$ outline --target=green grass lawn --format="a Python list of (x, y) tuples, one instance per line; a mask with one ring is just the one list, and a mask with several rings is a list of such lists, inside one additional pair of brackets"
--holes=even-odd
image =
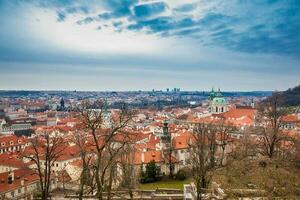
[(183, 189), (183, 185), (191, 182), (192, 181), (189, 177), (189, 179), (183, 180), (183, 181), (167, 179), (159, 181), (152, 183), (139, 184), (139, 187), (140, 189), (151, 190), (159, 188), (177, 189)]

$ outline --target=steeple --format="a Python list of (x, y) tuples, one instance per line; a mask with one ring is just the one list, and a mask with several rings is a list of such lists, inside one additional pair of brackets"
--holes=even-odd
[(168, 122), (166, 118), (166, 116), (164, 121), (163, 125), (164, 123), (163, 130), (164, 135), (167, 134), (168, 134)]
[(219, 87), (217, 94), (215, 95), (218, 97), (222, 97), (222, 94)]
[(103, 105), (103, 110), (102, 115), (104, 124), (106, 127), (110, 127), (111, 125), (111, 118), (110, 111), (108, 109), (108, 104), (106, 100)]
[(216, 94), (213, 87), (212, 88), (212, 89), (210, 93), (209, 100), (214, 100), (212, 99), (216, 97)]
[(103, 113), (106, 117), (108, 114), (108, 105), (107, 101), (105, 101), (103, 107)]
[(171, 136), (169, 132), (168, 125), (169, 124), (166, 117), (165, 118), (163, 125), (163, 133), (161, 138), (162, 140), (162, 142), (167, 143), (169, 143), (171, 138)]

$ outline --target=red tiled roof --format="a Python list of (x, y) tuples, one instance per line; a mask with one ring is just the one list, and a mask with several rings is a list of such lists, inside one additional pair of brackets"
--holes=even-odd
[(3, 135), (5, 136), (0, 136), (0, 149), (3, 148), (5, 148), (14, 146), (23, 145), (27, 143), (27, 139), (24, 137), (18, 137), (15, 135)]
[(300, 120), (297, 115), (289, 114), (291, 115), (286, 115), (282, 117), (282, 121), (287, 122), (300, 122)]
[(245, 116), (247, 116), (252, 119), (254, 119), (254, 118), (256, 111), (255, 109), (241, 108), (235, 108), (237, 109), (232, 109), (227, 112), (226, 112), (222, 114), (224, 118), (228, 119), (229, 118), (235, 118), (233, 119), (241, 118)]
[[(162, 158), (161, 151), (148, 151), (146, 152), (135, 152), (134, 163), (136, 164), (149, 163), (153, 160), (158, 163), (161, 162), (162, 162)], [(142, 153), (144, 156), (144, 162), (142, 159)]]
[(10, 185), (8, 182), (8, 172), (0, 173), (0, 193), (3, 193), (11, 191), (21, 187), (21, 179), (25, 180), (24, 181), (24, 185), (26, 186), (38, 181), (39, 179), (38, 175), (32, 170), (24, 169), (13, 170), (14, 176), (14, 180)]
[(17, 154), (13, 153), (3, 153), (5, 154), (0, 154), (0, 166), (3, 165), (1, 166), (6, 166), (10, 167), (19, 168), (25, 167), (27, 166), (21, 159)]
[(189, 148), (189, 141), (190, 141), (192, 136), (190, 135), (192, 134), (181, 134), (181, 135), (174, 138), (173, 141), (173, 145), (174, 149), (180, 149)]

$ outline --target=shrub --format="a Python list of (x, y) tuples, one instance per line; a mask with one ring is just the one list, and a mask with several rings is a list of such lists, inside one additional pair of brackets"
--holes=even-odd
[(187, 178), (187, 174), (185, 170), (184, 169), (180, 169), (177, 173), (176, 175), (176, 179), (179, 180), (185, 180)]
[(158, 169), (159, 169), (156, 165), (154, 160), (152, 161), (146, 165), (146, 171), (144, 172), (141, 167), (141, 183), (148, 183), (155, 182), (157, 179)]

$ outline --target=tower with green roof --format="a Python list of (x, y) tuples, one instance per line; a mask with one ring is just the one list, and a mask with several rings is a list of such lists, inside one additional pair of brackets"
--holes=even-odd
[(111, 114), (109, 110), (108, 109), (108, 105), (107, 101), (105, 101), (103, 106), (103, 110), (102, 114), (104, 126), (106, 127), (110, 127), (111, 125)]
[(209, 112), (213, 114), (218, 114), (223, 113), (227, 111), (227, 102), (225, 98), (223, 96), (219, 88), (218, 92), (215, 92), (213, 88), (212, 89), (209, 96)]

